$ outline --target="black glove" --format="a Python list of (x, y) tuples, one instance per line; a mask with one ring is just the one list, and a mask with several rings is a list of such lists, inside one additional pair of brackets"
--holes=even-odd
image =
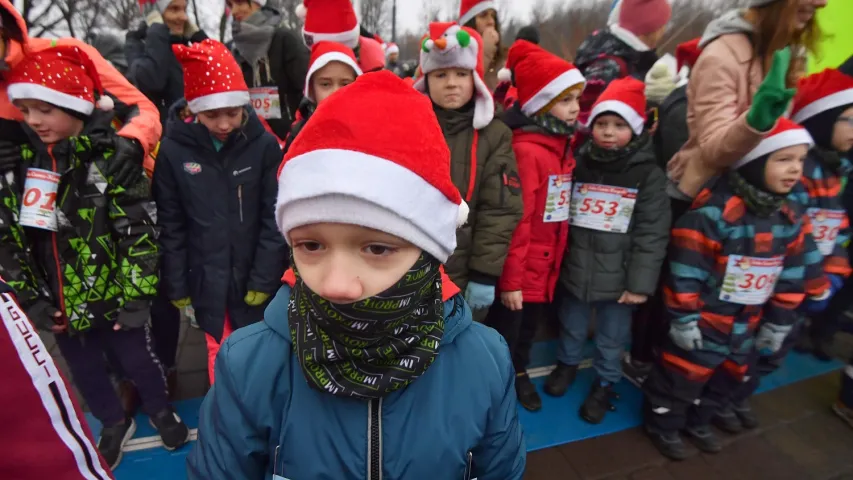
[(22, 147), (20, 144), (6, 140), (0, 140), (0, 173), (5, 173), (14, 169), (21, 164), (23, 160), (22, 155)]
[(122, 327), (126, 329), (131, 329), (140, 328), (147, 324), (150, 314), (150, 310), (147, 302), (141, 301), (135, 301), (127, 303), (120, 312), (116, 321)]
[(134, 139), (130, 139), (116, 135), (111, 135), (106, 137), (90, 138), (97, 147), (114, 150), (114, 154), (106, 163), (106, 171), (103, 173), (112, 184), (124, 186), (132, 185), (143, 173), (144, 150), (138, 141)]
[(55, 315), (58, 311), (52, 304), (45, 300), (40, 299), (35, 301), (26, 311), (27, 316), (32, 323), (39, 329), (47, 331), (51, 331), (52, 326), (58, 325)]

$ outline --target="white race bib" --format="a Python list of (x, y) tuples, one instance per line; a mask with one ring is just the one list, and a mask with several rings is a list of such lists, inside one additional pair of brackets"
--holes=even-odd
[(56, 200), (61, 174), (47, 170), (30, 168), (27, 172), (24, 188), (24, 194), (20, 213), (19, 222), (22, 226), (38, 228), (50, 231), (57, 232)]
[(570, 224), (576, 226), (602, 231), (621, 233), (627, 233), (636, 201), (637, 189), (586, 183), (574, 183), (570, 206)]
[(784, 256), (780, 256), (769, 258), (762, 258), (737, 255), (730, 255), (728, 261), (719, 298), (724, 301), (744, 305), (760, 305), (765, 303), (773, 293), (777, 280), (783, 268)]
[(572, 183), (572, 178), (571, 174), (561, 174), (557, 175), (550, 175), (548, 178), (548, 189), (543, 218), (543, 222), (549, 223), (566, 221), (569, 217), (569, 207), (571, 195)]
[(281, 119), (281, 108), (278, 87), (257, 87), (249, 89), (250, 93), (251, 103), (257, 115), (265, 119)]
[(813, 236), (822, 255), (827, 256), (831, 254), (835, 247), (836, 239), (840, 229), (845, 212), (841, 210), (834, 210), (815, 208), (810, 208), (806, 211), (813, 225)]

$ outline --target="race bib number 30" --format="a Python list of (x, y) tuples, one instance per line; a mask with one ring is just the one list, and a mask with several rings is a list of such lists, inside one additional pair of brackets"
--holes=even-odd
[(250, 96), (252, 105), (257, 115), (265, 119), (281, 119), (281, 108), (278, 87), (257, 87), (255, 88), (250, 88)]
[(572, 186), (571, 182), (572, 178), (571, 174), (562, 174), (558, 175), (550, 175), (548, 179), (548, 189), (543, 218), (543, 222), (549, 223), (566, 221), (569, 217), (569, 208)]
[(20, 213), (19, 222), (22, 226), (38, 228), (50, 231), (57, 231), (56, 200), (61, 174), (43, 169), (30, 168), (27, 172), (24, 188), (24, 194)]
[(627, 233), (636, 202), (637, 189), (586, 183), (574, 183), (570, 206), (570, 224), (576, 226), (602, 231), (621, 233)]
[(761, 258), (737, 255), (730, 255), (728, 261), (719, 299), (724, 301), (744, 305), (760, 305), (765, 303), (773, 293), (778, 277), (783, 268), (784, 256), (769, 258)]
[(810, 208), (806, 211), (813, 225), (813, 236), (822, 255), (827, 256), (831, 254), (834, 249), (836, 241), (845, 213), (841, 210), (834, 210), (815, 208)]

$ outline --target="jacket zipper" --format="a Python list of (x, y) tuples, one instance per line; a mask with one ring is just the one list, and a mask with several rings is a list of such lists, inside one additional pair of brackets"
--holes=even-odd
[(242, 184), (238, 186), (238, 193), (239, 213), (240, 223), (242, 224), (244, 220), (243, 211)]
[[(59, 308), (63, 317), (66, 317), (66, 311), (64, 295), (64, 287), (62, 279), (62, 271), (59, 259), (57, 233), (55, 232), (51, 232), (51, 241), (53, 254), (57, 275), (59, 302)], [(55, 173), (57, 170), (57, 166), (55, 158), (53, 154), (53, 145), (48, 146), (48, 151), (52, 164), (52, 169)], [(55, 211), (59, 206), (59, 199), (56, 199), (54, 205)]]
[(471, 451), (468, 451), (466, 455), (466, 467), (463, 480), (471, 480), (473, 472), (473, 455)]
[(369, 404), (368, 415), (368, 465), (367, 480), (382, 480), (382, 433), (381, 428), (382, 398), (377, 399), (372, 399)]

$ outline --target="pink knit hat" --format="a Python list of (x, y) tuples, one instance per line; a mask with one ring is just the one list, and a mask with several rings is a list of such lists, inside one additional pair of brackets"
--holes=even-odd
[(671, 6), (668, 0), (622, 0), (618, 25), (638, 36), (650, 34), (665, 26), (669, 21), (671, 17)]

